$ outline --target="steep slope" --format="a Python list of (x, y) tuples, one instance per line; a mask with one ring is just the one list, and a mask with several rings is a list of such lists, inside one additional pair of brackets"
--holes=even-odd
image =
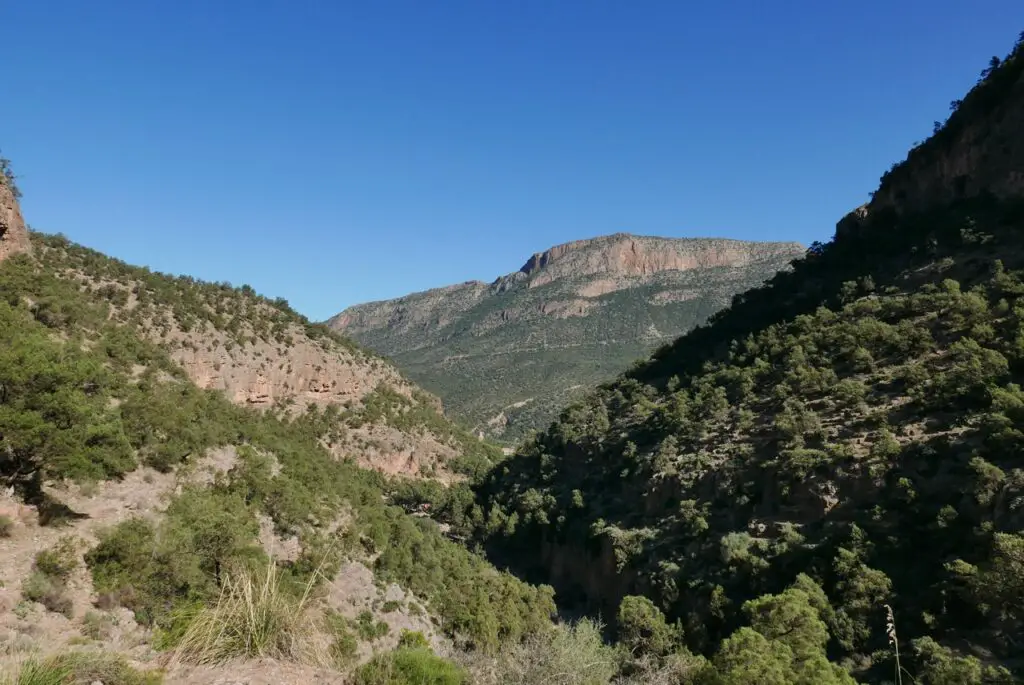
[(553, 582), (563, 600), (612, 616), (624, 597), (641, 593), (682, 624), (691, 648), (721, 655), (741, 637), (769, 663), (768, 642), (787, 633), (736, 628), (758, 613), (762, 594), (802, 592), (828, 627), (828, 652), (865, 683), (892, 681), (894, 649), (885, 625), (895, 617), (905, 665), (918, 683), (1009, 683), (1024, 678), (1024, 452), (1024, 187), (1020, 183), (1024, 160), (1024, 48), (1020, 42), (1009, 57), (987, 72), (933, 137), (885, 176), (872, 203), (842, 220), (831, 243), (816, 246), (768, 284), (738, 296), (708, 323), (658, 351), (650, 360), (568, 408), (553, 426), (496, 469), (477, 492), (490, 551), (529, 577)]
[(20, 194), (15, 183), (15, 179), (9, 165), (9, 161), (0, 156), (0, 261), (18, 253), (29, 251), (31, 247), (28, 231), (21, 214), (17, 199)]
[[(355, 458), (360, 464), (389, 473), (436, 475), (453, 470), (475, 469), (495, 456), (496, 451), (443, 419), (439, 401), (406, 381), (391, 364), (322, 327), (311, 324), (282, 301), (262, 299), (248, 285), (236, 290), (227, 284), (203, 283), (187, 277), (175, 278), (133, 267), (54, 236), (35, 235), (35, 256), (43, 268), (68, 280), (106, 304), (111, 319), (162, 348), (199, 388), (219, 391), (236, 404), (291, 415), (315, 409), (336, 413), (340, 418), (327, 443), (335, 456)], [(74, 314), (63, 311), (66, 305), (53, 296), (35, 302), (36, 315), (74, 323)]]
[(399, 299), (354, 306), (332, 318), (327, 324), (394, 360), (413, 379), (442, 398), (448, 411), (479, 431), (511, 443), (531, 430), (547, 426), (567, 400), (625, 370), (633, 360), (696, 325), (727, 304), (733, 295), (761, 283), (804, 251), (794, 243), (762, 243), (717, 239), (669, 239), (619, 234), (567, 243), (533, 255), (520, 270), (488, 284), (471, 282), (409, 295)]
[[(455, 668), (432, 653), (493, 652), (500, 645), (551, 629), (551, 590), (527, 586), (446, 538), (438, 527), (388, 504), (382, 474), (356, 466), (379, 456), (360, 443), (397, 433), (412, 441), (418, 454), (436, 442), (455, 456), (439, 467), (463, 458), (459, 440), (480, 444), (444, 421), (431, 398), (400, 378), (388, 365), (320, 327), (310, 326), (282, 303), (271, 303), (243, 289), (151, 274), (53, 236), (33, 235), (34, 248), (0, 262), (0, 611), (0, 681), (27, 682), (32, 671), (45, 671), (52, 682), (159, 683), (155, 667), (166, 667), (171, 682), (224, 682), (248, 671), (267, 683), (352, 682), (346, 674), (363, 661), (404, 657), (431, 668)], [(197, 354), (237, 369), (214, 384), (195, 370)], [(254, 402), (249, 382), (263, 372), (274, 402)], [(320, 393), (304, 384), (311, 377), (331, 388)], [(245, 619), (254, 615), (267, 619), (257, 625)]]

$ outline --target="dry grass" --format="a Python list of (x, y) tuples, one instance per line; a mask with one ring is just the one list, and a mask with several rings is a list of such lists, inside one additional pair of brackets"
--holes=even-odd
[(610, 682), (617, 670), (618, 660), (614, 650), (605, 645), (601, 635), (601, 626), (598, 622), (585, 619), (571, 626), (559, 625), (551, 633), (531, 635), (524, 643), (504, 649), (496, 658), (475, 654), (463, 655), (464, 662), (473, 677), (473, 682), (482, 685), (533, 685), (540, 682), (549, 685), (604, 685)]
[(171, 665), (183, 662), (202, 664), (220, 664), (235, 658), (269, 658), (315, 665), (330, 664), (329, 649), (316, 627), (320, 623), (309, 616), (309, 601), (316, 574), (307, 584), (301, 597), (296, 597), (283, 588), (276, 564), (272, 561), (261, 570), (242, 570), (225, 578), (216, 605), (202, 608), (188, 626), (171, 659)]
[(162, 681), (162, 674), (157, 671), (139, 671), (132, 667), (121, 655), (96, 651), (74, 651), (52, 655), (47, 657), (31, 656), (4, 664), (4, 670), (0, 670), (0, 685), (77, 685), (81, 683), (101, 682), (105, 685), (159, 685)]

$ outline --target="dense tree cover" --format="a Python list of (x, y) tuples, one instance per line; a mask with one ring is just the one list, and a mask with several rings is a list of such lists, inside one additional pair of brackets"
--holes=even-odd
[[(610, 612), (624, 594), (646, 594), (670, 617), (681, 621), (689, 647), (709, 654), (745, 620), (743, 607), (763, 594), (781, 592), (802, 573), (824, 592), (817, 606), (830, 632), (829, 654), (861, 675), (875, 678), (889, 666), (881, 605), (893, 605), (905, 636), (932, 639), (920, 654), (945, 654), (940, 646), (956, 646), (964, 659), (974, 647), (1009, 665), (1024, 656), (1016, 636), (1024, 629), (1020, 608), (1024, 478), (1020, 453), (1024, 431), (1024, 270), (1024, 255), (1018, 245), (1022, 208), (985, 201), (875, 229), (907, 238), (915, 228), (917, 239), (932, 252), (902, 275), (886, 276), (885, 251), (878, 251), (874, 272), (838, 285), (839, 300), (720, 345), (728, 351), (694, 371), (650, 384), (629, 376), (567, 409), (557, 423), (493, 472), (473, 505), (496, 558), (512, 560), (534, 579), (553, 580), (561, 595)], [(838, 240), (817, 258), (827, 260), (849, 248)], [(754, 649), (754, 637), (730, 637)], [(582, 557), (569, 573), (564, 570), (570, 557)], [(919, 671), (933, 657), (919, 657)]]
[[(708, 657), (722, 682), (833, 682), (895, 680), (895, 643), (886, 632), (886, 604), (898, 619), (903, 666), (921, 683), (1000, 683), (1024, 676), (1021, 564), (1024, 559), (1024, 442), (1024, 252), (1021, 248), (1024, 203), (981, 196), (964, 199), (937, 198), (927, 211), (873, 211), (857, 228), (820, 245), (762, 287), (743, 294), (710, 321), (564, 411), (559, 420), (495, 469), (476, 489), (476, 498), (449, 515), (497, 559), (535, 581), (553, 582), (562, 600), (607, 616), (626, 606), (617, 631), (625, 643), (633, 631), (627, 618), (662, 611), (689, 649)], [(965, 101), (964, 112), (983, 117), (1019, 76), (1022, 59), (1015, 55), (992, 69)], [(798, 644), (770, 624), (789, 625), (796, 621), (808, 628)], [(929, 155), (949, 143), (950, 132), (929, 143)], [(954, 116), (949, 127), (966, 125)]]
[[(1024, 429), (1024, 350), (1024, 256), (1018, 246), (1022, 207), (987, 201), (875, 227), (879, 233), (917, 239), (925, 255), (911, 268), (903, 251), (893, 253), (901, 273), (885, 262), (885, 242), (877, 246), (876, 267), (857, 279), (836, 284), (837, 300), (740, 338), (723, 339), (724, 355), (706, 360), (699, 370), (648, 383), (627, 376), (566, 410), (559, 421), (492, 474), (474, 505), (495, 553), (524, 566), (535, 559), (531, 578), (554, 580), (563, 598), (574, 595), (591, 605), (612, 608), (623, 594), (642, 593), (682, 624), (689, 646), (710, 652), (744, 620), (744, 603), (782, 590), (802, 572), (825, 591), (819, 608), (831, 634), (829, 654), (864, 676), (888, 667), (885, 633), (879, 629), (882, 604), (895, 606), (904, 635), (932, 639), (922, 654), (944, 654), (940, 645), (973, 645), (1009, 665), (1024, 655), (1016, 637), (1024, 627), (1020, 609), (1024, 479), (1020, 454)], [(852, 246), (838, 240), (807, 261), (837, 259)], [(585, 557), (577, 573), (548, 573), (573, 554)], [(747, 633), (721, 645), (758, 646)], [(661, 372), (672, 366), (665, 359), (652, 362)]]

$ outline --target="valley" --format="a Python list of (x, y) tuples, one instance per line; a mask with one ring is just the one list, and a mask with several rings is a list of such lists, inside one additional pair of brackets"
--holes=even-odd
[[(995, 59), (932, 135), (883, 175), (871, 201), (841, 219), (828, 243), (799, 244), (613, 235), (554, 247), (490, 284), (473, 282), (351, 308), (322, 325), (251, 288), (158, 273), (26, 226), (11, 163), (0, 167), (0, 684), (321, 683), (358, 685), (884, 685), (1009, 685), (1024, 680), (1024, 192), (1024, 40)], [(503, 450), (478, 433), (513, 443)]]

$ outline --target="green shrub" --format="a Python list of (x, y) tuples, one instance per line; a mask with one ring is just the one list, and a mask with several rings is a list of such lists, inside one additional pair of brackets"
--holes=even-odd
[[(560, 624), (549, 630), (531, 634), (521, 643), (506, 646), (492, 657), (479, 654), (465, 655), (475, 685), (533, 685), (539, 683), (554, 685), (607, 685), (619, 670), (620, 656), (615, 649), (605, 644), (600, 623), (589, 619), (584, 619), (572, 625)], [(651, 680), (637, 680), (646, 684)]]
[(357, 654), (358, 646), (358, 640), (356, 636), (350, 629), (347, 620), (340, 614), (330, 609), (325, 616), (325, 627), (332, 641), (329, 648), (331, 659), (336, 668), (343, 669), (353, 662)]
[(47, 610), (63, 614), (70, 618), (73, 610), (72, 601), (66, 594), (65, 584), (58, 578), (34, 570), (22, 584), (22, 596), (28, 600), (38, 602), (44, 606)]
[(23, 665), (18, 677), (17, 685), (74, 685), (100, 682), (106, 685), (159, 685), (162, 681), (162, 675), (156, 671), (140, 671), (130, 666), (122, 656), (100, 652), (71, 652), (50, 657), (40, 661), (30, 661)]
[(0, 514), (0, 538), (10, 538), (13, 534), (15, 526), (14, 520), (6, 515)]
[(116, 624), (116, 620), (111, 614), (92, 611), (88, 611), (83, 618), (82, 634), (94, 640), (104, 640), (110, 637)]
[(57, 579), (66, 580), (79, 564), (78, 557), (77, 544), (74, 538), (69, 536), (62, 536), (53, 548), (37, 553), (34, 564), (36, 569), (40, 572)]
[(403, 629), (399, 639), (398, 646), (404, 648), (429, 648), (429, 642), (422, 632)]
[(354, 675), (354, 685), (463, 685), (469, 682), (465, 671), (457, 665), (436, 655), (427, 648), (400, 648), (393, 651), (378, 655), (358, 669)]
[(356, 622), (356, 626), (359, 636), (364, 640), (373, 640), (387, 635), (390, 629), (387, 623), (383, 621), (375, 621), (373, 614), (368, 610), (363, 610), (357, 617)]

